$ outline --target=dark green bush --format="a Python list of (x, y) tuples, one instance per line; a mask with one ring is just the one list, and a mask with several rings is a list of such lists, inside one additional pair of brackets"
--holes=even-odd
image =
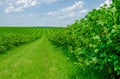
[(12, 48), (16, 46), (18, 46), (22, 44), (28, 43), (38, 38), (37, 36), (27, 35), (28, 34), (24, 35), (26, 34), (16, 33), (9, 33), (5, 32), (7, 33), (1, 33), (0, 36), (0, 53), (2, 53), (6, 52), (6, 51), (11, 49)]
[(51, 39), (55, 44), (59, 45), (68, 50), (69, 54), (73, 56), (74, 56), (75, 62), (76, 65), (84, 69), (87, 68), (92, 68), (95, 70), (102, 71), (106, 73), (106, 77), (107, 76), (111, 79), (116, 79), (114, 78), (120, 75), (120, 27), (119, 23), (120, 23), (118, 16), (119, 15), (118, 8), (115, 4), (111, 4), (111, 6), (110, 7), (104, 6), (97, 10), (95, 9), (87, 14), (85, 18), (83, 18), (79, 21), (80, 20), (76, 20), (74, 24), (68, 25), (68, 27), (63, 31), (54, 35)]

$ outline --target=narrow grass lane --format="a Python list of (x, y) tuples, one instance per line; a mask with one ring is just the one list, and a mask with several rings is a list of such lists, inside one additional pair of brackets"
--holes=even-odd
[(12, 50), (7, 52), (7, 54), (0, 55), (0, 79), (70, 79), (70, 78), (73, 73), (74, 68), (71, 62), (68, 61), (66, 56), (63, 53), (63, 51), (51, 44), (49, 40), (46, 38), (45, 33), (42, 38), (33, 42), (16, 48)]

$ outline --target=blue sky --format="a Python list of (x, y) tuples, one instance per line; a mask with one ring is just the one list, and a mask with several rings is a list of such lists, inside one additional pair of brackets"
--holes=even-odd
[(74, 21), (83, 17), (90, 11), (94, 8), (98, 8), (104, 4), (105, 3), (109, 5), (111, 2), (111, 0), (0, 0), (0, 26), (65, 26), (74, 22)]

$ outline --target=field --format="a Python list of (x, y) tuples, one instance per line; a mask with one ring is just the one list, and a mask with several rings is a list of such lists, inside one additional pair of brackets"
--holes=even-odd
[(94, 9), (90, 12), (83, 18), (79, 20), (77, 20), (72, 24), (68, 25), (68, 26), (63, 28), (57, 27), (58, 28), (52, 27), (17, 27), (19, 26), (13, 27), (0, 27), (0, 79), (120, 79), (120, 18), (119, 20), (120, 12), (120, 1), (118, 0), (113, 0), (113, 3), (109, 6), (105, 5), (101, 7), (98, 9)]
[(0, 79), (120, 79), (120, 0), (99, 0), (96, 2), (92, 2), (85, 0), (0, 0), (0, 12), (1, 10), (0, 17)]
[[(4, 54), (0, 55), (0, 62), (1, 60), (0, 67), (0, 78), (3, 79), (37, 79), (59, 79), (63, 78), (65, 79), (69, 79), (69, 75), (72, 74), (68, 72), (73, 72), (72, 69), (73, 69), (71, 63), (67, 61), (66, 57), (65, 57), (60, 49), (55, 47), (48, 41), (47, 36), (48, 34), (53, 32), (58, 29), (53, 28), (0, 28), (1, 31), (6, 32), (18, 32), (24, 34), (30, 35), (31, 34), (35, 36), (39, 36), (40, 38), (28, 44), (22, 45), (23, 46), (16, 47), (11, 50), (7, 52), (6, 53), (8, 54)], [(2, 30), (4, 29), (4, 31)], [(63, 72), (64, 70), (64, 74)]]
[[(85, 75), (82, 71), (79, 75), (77, 71), (77, 69), (74, 65), (72, 61), (69, 60), (67, 55), (65, 53), (67, 52), (64, 50), (60, 48), (62, 47), (56, 47), (49, 39), (50, 35), (52, 35), (55, 31), (55, 33), (60, 31), (64, 29), (62, 28), (30, 28), (20, 27), (22, 28), (8, 27), (1, 27), (0, 30), (1, 35), (7, 33), (8, 36), (9, 37), (8, 33), (9, 34), (18, 34), (18, 33), (22, 35), (31, 35), (34, 37), (32, 38), (37, 37), (37, 38), (31, 41), (22, 43), (22, 44), (16, 46), (12, 46), (9, 50), (8, 48), (7, 51), (1, 53), (0, 56), (0, 78), (3, 79), (82, 79), (101, 79), (96, 76), (92, 73), (93, 74), (87, 74), (85, 77)], [(14, 44), (15, 43), (11, 44), (14, 45)], [(0, 45), (3, 46), (3, 44)], [(19, 38), (21, 38), (20, 36)], [(13, 41), (15, 41), (14, 39)], [(4, 42), (3, 40), (2, 42)]]

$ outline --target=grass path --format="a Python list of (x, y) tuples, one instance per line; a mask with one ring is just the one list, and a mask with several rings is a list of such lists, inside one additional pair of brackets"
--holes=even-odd
[(68, 61), (66, 56), (63, 53), (63, 51), (51, 44), (51, 42), (46, 38), (46, 34), (44, 34), (41, 39), (35, 41), (31, 43), (24, 45), (23, 45), (12, 50), (7, 52), (7, 54), (0, 55), (0, 79), (70, 79), (70, 77), (73, 73), (74, 68), (71, 62)]

